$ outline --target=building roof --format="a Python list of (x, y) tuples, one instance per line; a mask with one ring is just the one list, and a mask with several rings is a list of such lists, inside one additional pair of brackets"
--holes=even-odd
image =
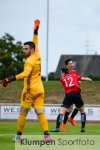
[(66, 67), (65, 62), (64, 64), (64, 60), (68, 57), (72, 57), (73, 59), (74, 65), (74, 69), (77, 70), (80, 75), (84, 75), (89, 76), (89, 75), (96, 76), (100, 76), (100, 55), (61, 55), (57, 68), (55, 73), (55, 77), (58, 78), (60, 77), (60, 70), (62, 67)]

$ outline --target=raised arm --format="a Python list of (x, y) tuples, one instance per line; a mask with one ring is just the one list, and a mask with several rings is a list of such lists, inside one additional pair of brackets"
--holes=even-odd
[(35, 45), (36, 49), (35, 47), (35, 53), (39, 52), (38, 45), (38, 31), (40, 23), (40, 21), (39, 20), (35, 20), (34, 22), (33, 35), (33, 41)]

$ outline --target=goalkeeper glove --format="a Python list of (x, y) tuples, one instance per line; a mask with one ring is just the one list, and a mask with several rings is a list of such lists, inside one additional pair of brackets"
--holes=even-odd
[(15, 75), (14, 77), (13, 75), (9, 77), (4, 79), (2, 82), (3, 87), (5, 87), (11, 82), (15, 80), (16, 80)]
[(34, 34), (38, 35), (36, 34), (38, 34), (38, 30), (40, 23), (40, 19), (39, 21), (38, 19), (34, 21)]

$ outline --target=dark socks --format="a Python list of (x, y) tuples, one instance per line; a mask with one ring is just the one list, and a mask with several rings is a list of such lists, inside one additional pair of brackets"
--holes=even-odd
[(69, 117), (70, 112), (66, 112), (64, 116), (63, 124), (64, 123), (65, 125), (68, 119), (68, 115)]
[(63, 114), (59, 114), (57, 118), (56, 124), (56, 128), (59, 128), (63, 118)]
[(44, 131), (44, 135), (49, 135), (48, 131)]
[(22, 135), (22, 132), (18, 131), (17, 130), (17, 135)]
[(78, 109), (76, 108), (75, 108), (72, 113), (71, 117), (69, 118), (73, 119), (76, 115), (78, 113)]
[(86, 114), (85, 113), (81, 113), (81, 118), (82, 128), (85, 128), (86, 120)]

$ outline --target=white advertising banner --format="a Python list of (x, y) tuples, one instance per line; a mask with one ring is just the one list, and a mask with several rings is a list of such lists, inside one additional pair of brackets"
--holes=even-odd
[[(1, 106), (1, 110), (0, 114), (1, 114), (0, 118), (3, 119), (17, 119), (18, 117), (18, 115), (20, 111), (20, 106)], [(94, 121), (100, 121), (100, 107), (85, 107), (85, 111), (87, 116), (87, 120)], [(46, 116), (48, 120), (56, 120), (57, 116), (59, 112), (59, 107), (55, 106), (45, 106), (44, 111)], [(31, 108), (28, 114), (27, 119), (37, 119), (36, 115), (33, 108)], [(80, 113), (78, 113), (75, 118), (75, 120), (80, 120)]]
[[(1, 119), (17, 119), (20, 112), (20, 106), (1, 106)], [(27, 118), (28, 119), (37, 119), (37, 118), (33, 109), (34, 108), (31, 108), (28, 113)]]

